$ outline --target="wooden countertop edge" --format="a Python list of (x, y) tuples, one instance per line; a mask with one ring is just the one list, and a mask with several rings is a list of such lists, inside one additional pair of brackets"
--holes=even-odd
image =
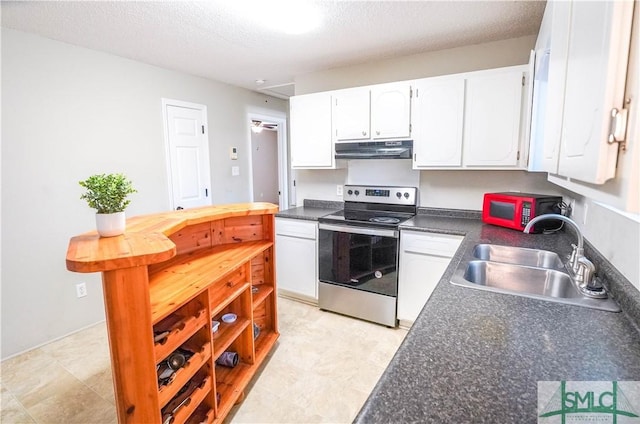
[(239, 216), (274, 214), (278, 212), (278, 207), (272, 203), (256, 202), (213, 206), (155, 214), (136, 216), (127, 220), (127, 232), (121, 236), (102, 238), (94, 231), (82, 234), (71, 238), (69, 244), (66, 257), (66, 266), (69, 271), (84, 273), (100, 272), (145, 265), (166, 261), (176, 255), (176, 245), (167, 237), (187, 226)]

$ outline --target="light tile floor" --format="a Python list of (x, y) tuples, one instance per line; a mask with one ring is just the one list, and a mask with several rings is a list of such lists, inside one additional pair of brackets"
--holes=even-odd
[[(315, 307), (279, 297), (279, 321), (281, 336), (274, 350), (247, 392), (246, 399), (232, 410), (228, 420), (234, 423), (346, 423), (352, 421), (406, 334), (403, 329), (392, 329), (320, 310)], [(1, 423), (66, 423), (91, 424), (116, 422), (106, 326), (102, 323), (57, 341), (0, 363)]]

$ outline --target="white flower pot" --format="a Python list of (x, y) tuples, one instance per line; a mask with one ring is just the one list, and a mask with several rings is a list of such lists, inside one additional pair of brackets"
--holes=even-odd
[(118, 213), (104, 214), (96, 213), (96, 227), (98, 232), (101, 237), (110, 237), (119, 235), (124, 234), (126, 225), (125, 212), (116, 212)]

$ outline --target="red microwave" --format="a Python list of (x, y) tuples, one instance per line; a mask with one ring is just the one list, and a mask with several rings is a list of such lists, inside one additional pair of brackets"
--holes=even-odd
[[(560, 214), (561, 210), (562, 197), (558, 196), (513, 192), (504, 192), (500, 193), (486, 193), (484, 196), (482, 212), (482, 221), (489, 224), (505, 227), (522, 231), (532, 218), (540, 215), (553, 213)], [(557, 229), (560, 225), (560, 222), (556, 220), (544, 220), (534, 225), (531, 232), (539, 233), (545, 230)]]

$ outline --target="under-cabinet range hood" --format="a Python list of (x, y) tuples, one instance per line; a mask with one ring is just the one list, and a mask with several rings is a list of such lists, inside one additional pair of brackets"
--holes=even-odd
[(380, 141), (358, 142), (341, 142), (335, 143), (335, 159), (412, 159), (413, 140), (400, 140), (398, 141)]

